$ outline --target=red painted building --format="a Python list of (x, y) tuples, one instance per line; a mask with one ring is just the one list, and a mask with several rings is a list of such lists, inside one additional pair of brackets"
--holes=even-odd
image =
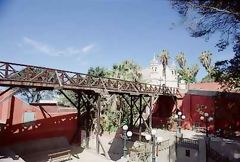
[[(214, 121), (210, 125), (210, 129), (215, 130), (220, 128), (226, 132), (224, 133), (240, 131), (240, 93), (223, 93), (220, 86), (215, 83), (204, 83), (200, 84), (191, 84), (185, 94), (178, 97), (177, 107), (173, 97), (169, 96), (160, 96), (155, 104), (155, 107), (153, 111), (153, 126), (156, 127), (167, 126), (169, 119), (175, 111), (178, 106), (186, 117), (182, 125), (184, 128), (191, 129), (200, 126), (205, 126), (203, 122), (199, 120), (202, 112), (207, 112), (214, 117)], [(47, 138), (63, 136), (70, 142), (72, 139), (77, 129), (77, 113), (75, 108), (68, 108), (59, 106), (53, 103), (44, 103), (40, 104), (38, 103), (30, 105), (24, 102), (18, 98), (13, 96), (0, 104), (0, 146), (31, 140), (43, 138)], [(0, 96), (1, 101), (7, 94)], [(78, 141), (80, 141), (80, 134), (79, 137)]]
[[(0, 146), (11, 144), (18, 142), (20, 142), (37, 139), (44, 138), (57, 137), (64, 136), (69, 142), (72, 138), (77, 128), (77, 118), (76, 109), (72, 108), (68, 108), (59, 106), (53, 103), (41, 103), (29, 105), (18, 98), (13, 96), (0, 104), (0, 119), (1, 123), (0, 128)], [(5, 95), (1, 96), (0, 99), (4, 98)]]
[[(216, 83), (199, 83), (197, 84), (190, 84), (188, 89), (184, 95), (178, 96), (179, 98), (177, 103), (177, 107), (181, 110), (186, 117), (186, 118), (181, 126), (187, 129), (191, 129), (195, 127), (205, 127), (205, 123), (200, 120), (200, 116), (202, 116), (204, 112), (206, 112), (215, 119), (210, 123), (209, 130), (215, 130), (222, 129), (223, 133), (227, 134), (231, 133), (235, 133), (236, 136), (240, 129), (240, 93), (236, 93), (230, 92), (227, 93), (222, 90), (220, 85)], [(175, 113), (176, 106), (172, 97), (162, 96), (164, 97), (160, 97), (154, 109), (153, 116), (153, 125), (156, 127), (160, 127), (161, 124), (166, 124), (174, 111)]]

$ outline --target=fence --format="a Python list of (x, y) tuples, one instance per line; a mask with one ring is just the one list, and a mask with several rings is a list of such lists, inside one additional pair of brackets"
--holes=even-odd
[(148, 143), (142, 142), (137, 143), (140, 145), (136, 146), (132, 147), (134, 148), (129, 149), (129, 162), (148, 162), (150, 160), (151, 152), (152, 152), (151, 149), (151, 145)]
[[(134, 147), (130, 149), (129, 150), (129, 162), (149, 162), (151, 157), (152, 151), (152, 145), (149, 143), (143, 142), (139, 142), (139, 145)], [(156, 155), (157, 157), (159, 153), (164, 150), (169, 149), (170, 145), (169, 144), (169, 140), (166, 140), (161, 142), (157, 144), (156, 145)]]
[(194, 149), (197, 149), (197, 151), (199, 147), (199, 143), (198, 140), (194, 140), (185, 138), (179, 138), (177, 141), (177, 145), (179, 146), (186, 147)]

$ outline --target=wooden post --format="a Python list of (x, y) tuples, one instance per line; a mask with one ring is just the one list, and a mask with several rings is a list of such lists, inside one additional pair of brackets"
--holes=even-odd
[(130, 96), (131, 100), (130, 103), (131, 101), (130, 106), (130, 128), (134, 127), (133, 126), (133, 107), (134, 109), (133, 102), (133, 96)]
[(140, 97), (140, 102), (139, 115), (140, 115), (139, 122), (139, 127), (141, 127), (142, 121), (142, 95), (138, 96)]
[(90, 125), (91, 120), (90, 122), (91, 119), (90, 110), (91, 109), (89, 103), (89, 101), (87, 101), (86, 108), (87, 111), (86, 114), (87, 112), (86, 117), (86, 121), (85, 125), (86, 133), (86, 148), (89, 149), (90, 135), (90, 130), (92, 129), (90, 127), (91, 123)]
[(152, 131), (152, 115), (153, 105), (153, 101), (154, 99), (152, 95), (150, 98), (150, 109), (149, 122), (149, 126)]
[(140, 115), (139, 120), (139, 141), (141, 141), (142, 125), (141, 127), (142, 121), (142, 95), (138, 96), (140, 97), (140, 102), (139, 115)]
[(100, 121), (101, 107), (101, 97), (99, 94), (97, 104), (97, 126), (96, 141), (96, 148), (98, 155), (100, 151), (100, 142), (99, 144), (100, 140), (99, 142), (100, 127)]

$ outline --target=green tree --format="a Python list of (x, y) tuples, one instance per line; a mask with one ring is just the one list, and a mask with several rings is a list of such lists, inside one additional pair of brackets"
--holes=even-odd
[(185, 56), (183, 52), (181, 52), (176, 56), (176, 60), (177, 62), (179, 67), (177, 71), (180, 77), (180, 80), (184, 80), (187, 83), (191, 83), (196, 82), (196, 76), (199, 70), (199, 68), (197, 64), (196, 64), (191, 67), (187, 66), (186, 61), (186, 60)]
[(201, 53), (199, 57), (199, 59), (203, 67), (204, 67), (208, 74), (202, 79), (202, 82), (210, 82), (214, 81), (214, 79), (212, 75), (213, 75), (214, 66), (213, 66), (211, 61), (212, 61), (211, 57), (212, 55), (213, 54), (208, 51), (205, 51)]
[[(59, 105), (67, 106), (70, 107), (74, 107), (74, 104), (73, 106), (66, 97), (59, 92), (57, 96), (57, 101)], [(72, 102), (76, 105), (78, 104), (77, 101), (77, 94), (72, 91), (68, 90), (63, 90), (64, 93), (70, 98)]]
[(240, 88), (239, 75), (240, 77), (240, 65), (239, 63), (240, 57), (240, 1), (238, 0), (170, 0), (173, 6), (184, 19), (187, 20), (189, 25), (187, 27), (188, 30), (193, 37), (204, 37), (208, 40), (214, 33), (218, 33), (219, 41), (216, 45), (220, 51), (224, 50), (229, 44), (233, 44), (233, 51), (235, 55), (232, 59), (220, 61), (215, 63), (214, 78), (224, 86), (228, 89), (232, 89), (239, 90)]
[(94, 68), (92, 67), (89, 68), (88, 73), (90, 75), (98, 77), (107, 77), (109, 75), (109, 71), (103, 67), (100, 67), (98, 66)]
[[(108, 99), (107, 99), (109, 104), (108, 105), (108, 110), (105, 115), (107, 116), (106, 118), (108, 119), (106, 129), (111, 130), (115, 130), (115, 128), (117, 125), (118, 127), (120, 122), (125, 119), (128, 119), (130, 114), (130, 109), (126, 109), (127, 105), (124, 104), (124, 100), (123, 99), (118, 97), (119, 96), (112, 96), (112, 98)], [(118, 64), (114, 64), (111, 71), (110, 76), (111, 77), (119, 79), (127, 80), (132, 81), (140, 81), (142, 76), (141, 71), (141, 67), (137, 64), (135, 63), (131, 60), (126, 60), (122, 62), (121, 62)], [(137, 115), (135, 114), (139, 113), (134, 111), (133, 113), (134, 117), (134, 119)], [(118, 124), (113, 124), (117, 122), (115, 121), (117, 119), (120, 118), (122, 119), (118, 120)], [(130, 100), (129, 96), (125, 96), (126, 99), (130, 101)]]
[[(104, 95), (106, 96), (102, 96), (102, 101), (103, 111), (102, 109), (103, 114), (101, 116), (101, 126), (102, 126), (104, 130), (111, 131), (109, 132), (114, 131), (119, 127), (121, 122), (123, 118), (122, 112), (124, 111), (125, 118), (128, 118), (129, 113), (130, 115), (130, 110), (125, 108), (127, 106), (123, 104), (122, 105), (121, 99), (116, 95)], [(88, 70), (88, 74), (91, 75), (99, 77), (109, 77), (126, 80), (135, 81), (140, 81), (141, 77), (141, 69), (139, 65), (135, 63), (131, 60), (126, 60), (118, 64), (114, 64), (111, 70), (106, 70), (105, 68), (99, 67), (94, 68), (92, 67)], [(71, 98), (74, 103), (77, 103), (77, 97), (75, 93), (71, 91), (64, 91), (67, 95), (70, 99)], [(64, 96), (60, 95), (59, 98), (59, 102), (65, 105), (72, 106), (73, 106)], [(93, 121), (97, 121), (94, 118)], [(138, 112), (134, 113), (137, 114)], [(127, 95), (126, 98), (128, 98)]]
[(180, 68), (184, 69), (186, 66), (186, 60), (185, 56), (183, 52), (181, 52), (176, 56), (176, 60)]
[(158, 56), (161, 63), (163, 67), (163, 75), (165, 79), (165, 86), (166, 84), (166, 77), (167, 79), (166, 72), (166, 68), (169, 62), (170, 56), (169, 57), (169, 52), (167, 50), (163, 50), (159, 55), (160, 56)]
[(110, 76), (114, 78), (126, 80), (133, 81), (140, 81), (142, 76), (141, 71), (141, 67), (137, 64), (135, 63), (131, 60), (126, 60), (118, 64), (114, 64), (111, 73), (110, 71)]
[(42, 91), (36, 88), (23, 88), (21, 89), (16, 93), (20, 95), (22, 99), (23, 99), (29, 103), (39, 102), (42, 98), (44, 93), (44, 91)]
[(196, 82), (196, 77), (199, 70), (199, 66), (196, 64), (195, 64), (191, 67), (190, 72), (190, 77), (188, 77), (192, 79), (191, 80), (190, 82)]

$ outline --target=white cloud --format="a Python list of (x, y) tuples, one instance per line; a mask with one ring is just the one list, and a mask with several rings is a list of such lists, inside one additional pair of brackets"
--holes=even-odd
[(94, 47), (94, 44), (89, 44), (91, 45), (88, 45), (82, 48), (82, 52), (87, 53), (91, 51)]
[(44, 54), (51, 56), (70, 56), (81, 55), (89, 52), (94, 48), (94, 44), (90, 44), (82, 48), (78, 48), (70, 47), (63, 49), (57, 49), (46, 44), (32, 39), (28, 37), (24, 37), (23, 40), (24, 43), (30, 46), (34, 49)]

